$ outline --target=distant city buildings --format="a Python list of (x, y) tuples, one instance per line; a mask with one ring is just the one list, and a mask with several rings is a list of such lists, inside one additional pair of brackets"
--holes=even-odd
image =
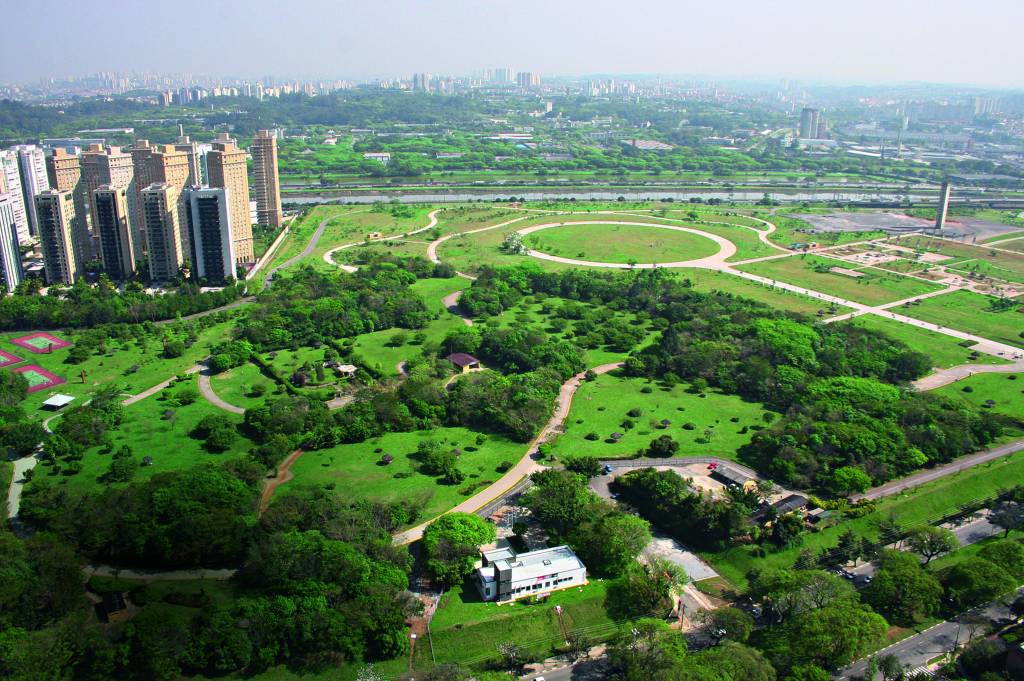
[(283, 225), (278, 167), (277, 139), (267, 130), (259, 130), (250, 148), (253, 161), (253, 187), (255, 196), (257, 213), (257, 223), (264, 226), (279, 228)]
[(804, 107), (801, 112), (799, 135), (800, 139), (827, 139), (829, 138), (827, 121), (818, 109)]
[(518, 88), (526, 90), (539, 88), (541, 83), (540, 80), (540, 74), (535, 72), (518, 72), (516, 75), (516, 81)]

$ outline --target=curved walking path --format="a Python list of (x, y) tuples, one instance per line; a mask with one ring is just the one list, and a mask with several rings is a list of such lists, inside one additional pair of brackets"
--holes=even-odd
[(214, 406), (231, 413), (240, 415), (245, 413), (245, 409), (229, 403), (224, 400), (216, 394), (212, 386), (211, 377), (213, 372), (208, 368), (204, 368), (200, 373), (198, 379), (198, 388), (203, 397)]
[(461, 318), (463, 322), (466, 326), (473, 326), (473, 319), (457, 304), (464, 291), (459, 290), (445, 296), (442, 300), (444, 307), (451, 313)]
[[(358, 268), (354, 266), (335, 262), (332, 255), (336, 252), (347, 249), (367, 243), (366, 239), (354, 242), (341, 245), (326, 251), (323, 255), (323, 260), (329, 264), (350, 273), (357, 271)], [(442, 209), (436, 209), (428, 213), (427, 217), (429, 218), (428, 224), (415, 230), (396, 235), (374, 239), (373, 242), (382, 242), (410, 236), (426, 231), (435, 227), (438, 223), (437, 215)], [(307, 249), (311, 253), (312, 249)]]
[[(523, 220), (531, 219), (534, 216), (525, 215), (504, 222), (489, 226), (462, 232), (457, 232), (442, 236), (429, 244), (427, 250), (427, 256), (434, 264), (439, 264), (442, 262), (437, 255), (437, 249), (443, 243), (454, 237), (479, 233), (499, 229)], [(469, 280), (476, 280), (475, 276), (456, 271), (456, 275)]]
[[(474, 512), (495, 499), (504, 495), (525, 477), (545, 467), (533, 458), (539, 445), (561, 426), (569, 414), (573, 397), (583, 382), (587, 372), (585, 371), (574, 376), (564, 383), (560, 390), (552, 416), (539, 433), (528, 445), (526, 451), (520, 461), (497, 481), (481, 491), (445, 512)], [(394, 535), (393, 539), (396, 544), (408, 544), (420, 539), (425, 529), (436, 517), (414, 527)], [(621, 367), (622, 362), (601, 365), (588, 370), (598, 374), (604, 374)]]
[(726, 260), (737, 252), (737, 247), (726, 238), (693, 228), (665, 224), (607, 220), (554, 222), (518, 229), (517, 233), (523, 236), (545, 229), (565, 226), (588, 225), (613, 225), (651, 227), (694, 234), (714, 241), (719, 247), (719, 251), (713, 255), (698, 259), (663, 263), (640, 263), (636, 264), (600, 262), (582, 260), (557, 256), (529, 249), (524, 252), (530, 256), (559, 263), (593, 267), (624, 269), (678, 268), (682, 267), (699, 268), (716, 268), (724, 265)]
[(997, 365), (985, 364), (964, 364), (944, 369), (935, 368), (931, 374), (913, 382), (913, 386), (920, 391), (930, 390), (954, 383), (979, 373), (1024, 373), (1024, 359), (1019, 359), (1008, 364)]
[(369, 212), (369, 208), (366, 209), (348, 212), (328, 217), (321, 221), (307, 245), (301, 252), (269, 271), (263, 280), (264, 287), (269, 286), (277, 272), (293, 265), (312, 254), (329, 223), (337, 219), (350, 216), (358, 213)]

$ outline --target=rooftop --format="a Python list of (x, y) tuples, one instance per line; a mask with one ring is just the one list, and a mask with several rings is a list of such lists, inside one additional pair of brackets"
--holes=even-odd
[(516, 579), (526, 579), (548, 575), (558, 572), (583, 568), (583, 564), (569, 547), (565, 545), (516, 555), (509, 558), (496, 559), (493, 563), (497, 570), (514, 570)]
[(451, 354), (446, 358), (456, 366), (463, 367), (471, 366), (475, 364), (479, 364), (479, 360), (472, 356), (466, 353), (457, 352)]

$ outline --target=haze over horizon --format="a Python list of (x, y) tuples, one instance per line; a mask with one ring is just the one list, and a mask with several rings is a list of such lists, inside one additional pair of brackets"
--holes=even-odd
[(9, 52), (26, 57), (0, 63), (0, 82), (17, 82), (106, 71), (142, 71), (248, 77), (252, 78), (306, 76), (354, 79), (405, 76), (411, 73), (462, 74), (499, 65), (547, 74), (637, 73), (696, 74), (726, 78), (784, 77), (822, 82), (877, 83), (914, 81), (1000, 87), (1024, 87), (1023, 53), (1016, 33), (1024, 21), (1024, 4), (1016, 0), (991, 0), (983, 12), (966, 12), (957, 0), (929, 2), (865, 0), (857, 6), (834, 7), (816, 0), (792, 0), (783, 11), (766, 3), (732, 0), (713, 3), (661, 0), (631, 6), (605, 0), (554, 3), (531, 0), (505, 4), (452, 0), (435, 3), (389, 0), (371, 2), (298, 0), (286, 6), (269, 0), (189, 0), (176, 4), (143, 4), (121, 0), (86, 3), (59, 0), (49, 3), (18, 2), (3, 10)]

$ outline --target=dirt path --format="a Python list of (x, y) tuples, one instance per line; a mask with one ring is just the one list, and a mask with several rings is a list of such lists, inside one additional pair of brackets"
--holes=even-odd
[(262, 516), (269, 504), (276, 489), (294, 478), (290, 470), (292, 465), (301, 457), (304, 452), (301, 448), (296, 450), (285, 459), (277, 468), (277, 473), (275, 477), (265, 479), (265, 483), (260, 498), (258, 509), (258, 516)]
[(999, 365), (979, 364), (965, 364), (943, 369), (935, 369), (933, 373), (913, 382), (914, 387), (920, 391), (932, 390), (958, 381), (979, 373), (1024, 373), (1024, 359), (1018, 359), (1012, 363)]
[[(523, 456), (515, 466), (508, 471), (496, 482), (445, 512), (473, 512), (506, 493), (525, 477), (545, 467), (533, 458), (538, 446), (562, 425), (570, 410), (573, 397), (583, 382), (586, 370), (571, 378), (562, 385), (552, 416), (536, 437), (529, 443)], [(436, 518), (431, 519), (406, 531), (395, 534), (393, 538), (396, 544), (406, 544), (416, 541), (422, 537), (423, 530)], [(621, 367), (623, 363), (610, 363), (590, 369), (597, 374), (604, 374)]]
[(82, 568), (83, 573), (89, 577), (95, 576), (146, 581), (175, 581), (198, 580), (225, 581), (231, 579), (236, 573), (238, 569), (211, 569), (203, 568), (166, 571), (153, 571), (126, 569), (107, 565), (88, 565)]

